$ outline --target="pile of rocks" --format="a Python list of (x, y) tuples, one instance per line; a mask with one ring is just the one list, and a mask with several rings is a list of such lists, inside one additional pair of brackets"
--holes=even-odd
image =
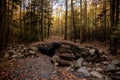
[(7, 50), (4, 56), (5, 59), (10, 59), (21, 58), (25, 58), (29, 56), (35, 56), (38, 51), (37, 47), (30, 45), (31, 46), (19, 45), (9, 45), (11, 46), (7, 47), (8, 52)]
[(75, 72), (77, 72), (84, 75), (84, 76), (89, 77), (90, 80), (118, 80), (120, 79), (119, 74), (120, 76), (120, 61), (116, 59), (111, 61), (107, 59), (107, 56), (105, 56), (105, 52), (94, 47), (88, 46), (83, 47), (85, 48), (81, 48), (75, 45), (66, 43), (63, 43), (56, 51), (56, 55), (53, 56), (51, 60), (54, 64), (54, 65), (59, 66), (65, 67), (65, 70)]

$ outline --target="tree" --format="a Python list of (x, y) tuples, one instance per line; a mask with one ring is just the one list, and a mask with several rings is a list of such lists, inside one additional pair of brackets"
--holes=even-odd
[(44, 38), (44, 7), (43, 3), (44, 5), (43, 0), (41, 0), (41, 12), (42, 10), (41, 15), (41, 38), (42, 42)]
[(83, 40), (83, 29), (82, 26), (83, 28), (82, 23), (82, 0), (80, 0), (80, 42), (84, 41)]
[[(76, 42), (76, 37), (77, 39), (76, 32), (76, 27), (74, 14), (73, 1), (74, 0), (71, 0), (71, 15), (72, 25), (74, 29), (73, 33), (74, 31), (74, 42)], [(72, 35), (72, 34), (71, 33), (71, 35)]]
[(66, 0), (66, 6), (65, 19), (65, 30), (64, 39), (67, 39), (67, 23), (68, 11), (68, 0)]
[(86, 32), (87, 24), (87, 0), (85, 0), (84, 5), (85, 5), (84, 12), (84, 25), (83, 32), (84, 30), (83, 37), (83, 41), (86, 41), (86, 37), (87, 33), (84, 32)]
[[(110, 0), (110, 21), (111, 21), (110, 51), (111, 51), (111, 54), (115, 55), (117, 53), (117, 45), (118, 45), (118, 40), (119, 38), (118, 37), (119, 35), (116, 35), (116, 29), (117, 29), (118, 23), (119, 22), (119, 11), (118, 10), (119, 10), (119, 0)], [(115, 12), (115, 10), (117, 11)], [(116, 17), (115, 17), (116, 16)], [(116, 19), (115, 19), (116, 18)]]

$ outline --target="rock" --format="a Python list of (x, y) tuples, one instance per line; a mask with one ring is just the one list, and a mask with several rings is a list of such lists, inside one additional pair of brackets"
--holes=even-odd
[(89, 52), (91, 55), (95, 55), (95, 51), (97, 50), (94, 49), (90, 49)]
[(19, 55), (13, 55), (10, 57), (15, 58), (19, 57), (17, 56)]
[(103, 69), (101, 68), (96, 68), (95, 70), (99, 72), (103, 72)]
[(101, 63), (105, 65), (106, 65), (110, 64), (109, 63), (105, 61), (103, 62)]
[(82, 67), (78, 69), (78, 72), (82, 73), (86, 76), (90, 76), (90, 75), (87, 69), (85, 68), (87, 67)]
[(90, 72), (90, 74), (91, 76), (99, 79), (99, 80), (103, 80), (103, 76), (98, 72), (97, 71), (94, 71)]
[(14, 55), (16, 53), (15, 50), (10, 50), (9, 49), (8, 54), (10, 54), (10, 56)]
[(77, 59), (76, 58), (74, 54), (63, 53), (59, 55), (60, 58), (65, 60), (70, 61)]
[(82, 66), (83, 58), (79, 58), (77, 61), (77, 64), (80, 68)]
[(69, 71), (71, 70), (71, 67), (68, 67), (64, 70)]
[(62, 67), (66, 66), (70, 66), (71, 64), (70, 63), (66, 61), (61, 59), (60, 57), (55, 55), (56, 56), (53, 56), (51, 60), (54, 64), (55, 63), (57, 62), (59, 66), (64, 66)]
[(31, 50), (30, 49), (28, 53), (30, 54), (34, 54), (33, 55), (37, 52)]
[(29, 49), (34, 51), (37, 52), (38, 50), (38, 48), (34, 46), (30, 46)]
[(107, 76), (103, 76), (106, 78), (103, 80), (113, 80), (109, 77)]
[(21, 58), (25, 57), (25, 54), (22, 54), (17, 57)]
[(116, 65), (120, 63), (120, 61), (119, 61), (115, 59), (116, 60), (112, 60), (111, 64), (114, 65)]
[(71, 64), (71, 69), (76, 70), (80, 68), (79, 66), (75, 64)]
[(120, 69), (119, 71), (115, 71), (114, 75), (113, 73), (112, 76), (112, 78), (111, 76), (112, 80), (120, 80)]
[(8, 59), (10, 56), (10, 54), (6, 53), (4, 56), (4, 58)]
[(116, 66), (111, 64), (110, 64), (106, 67), (106, 71), (109, 71), (117, 69), (116, 68)]
[(23, 52), (27, 52), (28, 50), (28, 48), (24, 47), (22, 51)]
[(82, 64), (83, 66), (87, 66), (88, 64), (88, 63), (84, 61)]
[(104, 54), (104, 51), (100, 50), (99, 51), (100, 54)]

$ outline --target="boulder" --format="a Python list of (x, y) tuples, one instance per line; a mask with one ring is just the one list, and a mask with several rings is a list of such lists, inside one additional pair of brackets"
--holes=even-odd
[(71, 64), (70, 63), (66, 61), (61, 59), (60, 57), (55, 55), (55, 56), (52, 57), (51, 61), (54, 63), (58, 63), (58, 66), (64, 66), (62, 67), (66, 66), (70, 66)]

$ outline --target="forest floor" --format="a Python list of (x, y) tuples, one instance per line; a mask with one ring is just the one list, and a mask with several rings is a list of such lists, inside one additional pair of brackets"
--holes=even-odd
[[(108, 80), (109, 77), (105, 78), (107, 77), (105, 76), (109, 76), (110, 72), (109, 74), (104, 73), (104, 67), (106, 70), (106, 66), (107, 67), (111, 69), (111, 67), (105, 65), (108, 65), (112, 63), (112, 61), (119, 65), (120, 67), (120, 63), (116, 63), (119, 62), (120, 62), (120, 57), (119, 53), (117, 56), (112, 56), (109, 52), (109, 46), (107, 44), (96, 41), (92, 42), (85, 42), (81, 44), (78, 42), (75, 43), (69, 40), (64, 40), (60, 37), (52, 36), (54, 37), (52, 37), (41, 42), (42, 41), (38, 41), (31, 44), (30, 45), (35, 46), (38, 46), (45, 43), (58, 42), (63, 42), (73, 44), (77, 46), (82, 47), (89, 46), (94, 47), (104, 52), (104, 55), (107, 60), (100, 62), (102, 63), (98, 63), (92, 64), (92, 63), (85, 65), (88, 66), (89, 66), (90, 71), (94, 69), (99, 69), (98, 72), (100, 71), (100, 73), (97, 73), (97, 75), (93, 73), (93, 74), (91, 73), (94, 78), (90, 78), (90, 77), (85, 75), (81, 72), (79, 72), (75, 70), (70, 69), (70, 65), (69, 67), (60, 67), (56, 66), (56, 64), (51, 63), (51, 57), (48, 56), (40, 53), (41, 52), (36, 52), (35, 56), (34, 53), (35, 52), (30, 52), (34, 54), (33, 55), (25, 57), (17, 58), (14, 54), (11, 59), (10, 55), (6, 55), (8, 56), (2, 55), (0, 57), (0, 80)], [(4, 54), (8, 52), (10, 50), (10, 46), (9, 48), (6, 48), (3, 52)], [(118, 73), (120, 74), (120, 69), (116, 70), (119, 71)], [(28, 45), (24, 45), (28, 47), (29, 45)], [(14, 46), (15, 50), (17, 49)], [(119, 76), (116, 77), (120, 78)], [(21, 45), (23, 45), (22, 43)], [(18, 52), (20, 52), (19, 50)], [(75, 62), (74, 60), (73, 62)], [(112, 76), (111, 74), (110, 76)], [(102, 79), (101, 77), (102, 75)], [(112, 78), (110, 79), (112, 80)], [(96, 79), (97, 78), (99, 79)]]

